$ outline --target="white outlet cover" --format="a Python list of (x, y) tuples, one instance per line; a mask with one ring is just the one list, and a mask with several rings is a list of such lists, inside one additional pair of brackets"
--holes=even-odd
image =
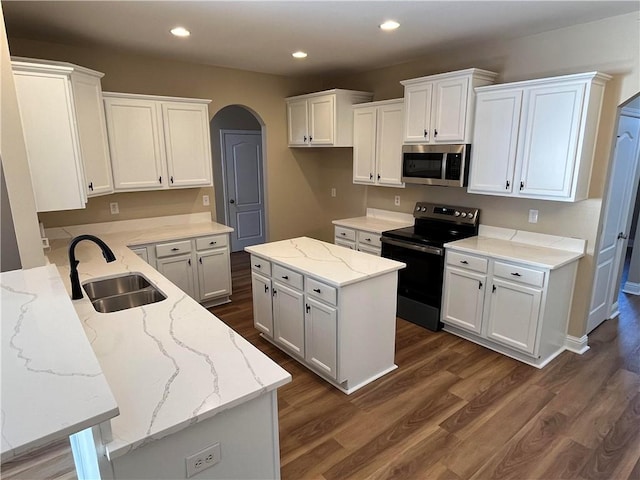
[(394, 198), (394, 205), (396, 206), (400, 206), (400, 196), (398, 195), (397, 194)]
[(530, 209), (529, 212), (529, 220), (528, 218), (529, 223), (537, 223), (538, 221), (538, 210)]
[(111, 202), (110, 205), (110, 210), (111, 214), (119, 214), (119, 206), (117, 202)]
[(203, 205), (204, 206), (209, 206), (210, 204), (210, 199), (208, 195), (203, 195), (202, 199)]
[(186, 468), (186, 474), (187, 478), (194, 476), (204, 470), (214, 466), (221, 460), (221, 452), (220, 443), (216, 443), (196, 453), (185, 458)]

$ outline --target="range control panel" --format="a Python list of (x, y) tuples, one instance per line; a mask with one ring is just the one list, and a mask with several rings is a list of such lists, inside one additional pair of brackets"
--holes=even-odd
[(415, 218), (426, 218), (442, 220), (458, 223), (462, 223), (474, 225), (478, 223), (479, 209), (467, 207), (441, 205), (424, 202), (417, 202), (413, 214)]

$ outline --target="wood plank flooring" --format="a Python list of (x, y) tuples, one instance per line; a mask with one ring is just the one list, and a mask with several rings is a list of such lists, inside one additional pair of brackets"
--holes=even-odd
[[(282, 479), (358, 479), (629, 479), (640, 480), (640, 297), (620, 294), (620, 316), (603, 324), (588, 337), (591, 349), (582, 356), (566, 352), (541, 371), (443, 332), (431, 332), (399, 319), (397, 323), (396, 352), (397, 370), (347, 397), (261, 338), (253, 327), (249, 256), (242, 252), (232, 254), (233, 302), (210, 310), (291, 373), (294, 381), (278, 390)], [(59, 446), (39, 454), (38, 460), (25, 460), (2, 465), (2, 479), (43, 478), (74, 479), (68, 445)]]

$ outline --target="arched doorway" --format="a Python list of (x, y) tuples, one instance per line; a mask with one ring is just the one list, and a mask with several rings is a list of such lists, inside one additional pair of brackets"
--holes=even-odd
[(250, 245), (265, 243), (267, 236), (266, 212), (265, 171), (263, 123), (257, 115), (246, 107), (238, 105), (230, 105), (222, 109), (212, 118), (210, 125), (215, 197), (215, 210), (218, 221), (235, 229), (231, 236), (231, 252), (239, 251)]

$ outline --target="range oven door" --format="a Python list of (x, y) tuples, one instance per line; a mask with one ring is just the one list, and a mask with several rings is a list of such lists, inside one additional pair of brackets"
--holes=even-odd
[(398, 316), (402, 318), (435, 331), (441, 329), (440, 314), (444, 265), (444, 250), (440, 248), (422, 246), (382, 236), (382, 256), (405, 263), (407, 268), (398, 271)]

